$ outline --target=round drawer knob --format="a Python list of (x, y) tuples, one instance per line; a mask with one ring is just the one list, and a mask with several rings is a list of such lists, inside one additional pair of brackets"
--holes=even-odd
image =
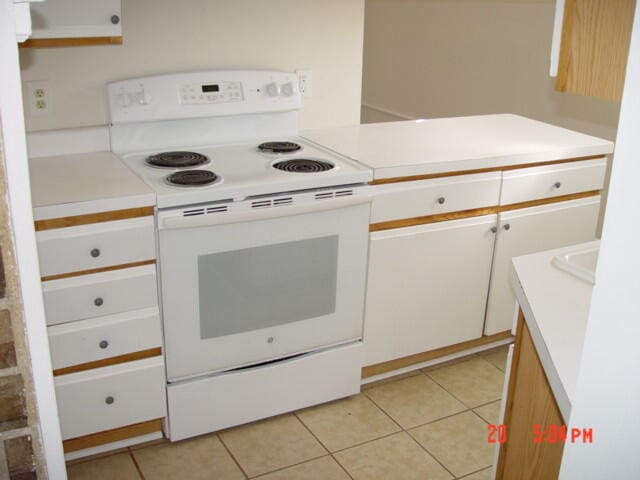
[(504, 223), (503, 229), (506, 230), (510, 230), (510, 225), (511, 224), (507, 223), (505, 225)]
[(107, 340), (103, 340), (99, 342), (99, 346), (101, 349), (105, 349), (109, 346), (109, 342)]
[(101, 253), (99, 249), (97, 248), (93, 248), (90, 253), (93, 258), (95, 258), (99, 257)]
[(268, 343), (272, 343), (274, 342), (274, 338), (272, 337), (268, 337), (267, 341)]
[(555, 182), (554, 185), (555, 188), (558, 189), (560, 188), (562, 184), (560, 183), (562, 182), (557, 181), (559, 182)]
[(493, 228), (492, 226), (490, 230), (492, 234), (493, 232), (494, 234), (497, 233), (498, 229), (496, 226), (493, 226)]
[(112, 15), (110, 19), (111, 23), (115, 25), (119, 23), (120, 22), (120, 18), (119, 16), (114, 14), (115, 15)]
[(440, 205), (441, 203), (441, 205), (445, 203), (445, 197), (439, 197), (438, 200), (437, 200)]
[(113, 396), (109, 396), (105, 398), (105, 403), (109, 405), (113, 404), (115, 400)]
[(94, 305), (100, 307), (98, 306), (102, 306), (104, 302), (103, 298), (99, 297), (94, 300)]

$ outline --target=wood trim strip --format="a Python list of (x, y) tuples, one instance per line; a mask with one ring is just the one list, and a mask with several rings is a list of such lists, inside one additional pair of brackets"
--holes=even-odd
[(81, 271), (71, 272), (41, 277), (41, 281), (48, 281), (79, 276), (110, 271), (135, 267), (147, 265), (151, 265), (156, 263), (156, 259), (148, 260), (117, 265)]
[(576, 157), (574, 158), (533, 163), (527, 164), (509, 165), (497, 167), (459, 171), (419, 175), (400, 177), (395, 177), (379, 179), (375, 179), (368, 184), (372, 185), (377, 185), (404, 182), (429, 179), (448, 177), (500, 171), (505, 171), (524, 168), (529, 168), (580, 161), (604, 158), (606, 155), (594, 155), (592, 156)]
[(68, 453), (105, 444), (152, 433), (162, 430), (162, 418), (160, 418), (105, 431), (99, 432), (92, 434), (63, 441), (63, 449), (65, 453)]
[(514, 478), (532, 479), (542, 478), (550, 480), (558, 478), (564, 442), (536, 444), (533, 440), (533, 425), (539, 424), (546, 428), (552, 425), (560, 426), (566, 423), (562, 417), (529, 331), (526, 321), (521, 311), (519, 311), (516, 343), (517, 355), (513, 357), (518, 361), (512, 364), (508, 388), (505, 422), (507, 433), (507, 441), (500, 446), (496, 480), (510, 480)]
[(153, 357), (162, 355), (162, 351), (161, 347), (149, 349), (121, 355), (77, 365), (62, 368), (53, 370), (53, 375), (58, 376), (109, 366)]
[(457, 353), (472, 348), (488, 344), (496, 341), (513, 338), (510, 330), (487, 336), (432, 350), (404, 357), (381, 363), (363, 367), (362, 370), (362, 378), (366, 378), (424, 362), (440, 357)]
[(77, 226), (82, 225), (114, 221), (154, 215), (154, 206), (142, 207), (109, 211), (82, 215), (55, 218), (35, 221), (35, 230), (39, 231)]
[(123, 36), (103, 36), (101, 37), (80, 37), (58, 38), (31, 38), (22, 43), (18, 44), (20, 48), (49, 48), (72, 47), (86, 46), (107, 45), (121, 45), (123, 42)]
[(474, 217), (498, 213), (499, 206), (488, 207), (431, 215), (406, 219), (395, 220), (371, 224), (368, 231), (373, 232), (406, 227), (440, 222)]
[(558, 68), (555, 87), (556, 91), (566, 92), (568, 84), (569, 74), (571, 67), (571, 40), (573, 32), (573, 14), (575, 6), (575, 0), (565, 0), (562, 25), (561, 39), (558, 63)]
[[(524, 316), (522, 310), (519, 309), (513, 356), (509, 373), (509, 383), (507, 389), (507, 396), (505, 408), (505, 412), (503, 421), (505, 425), (511, 424), (511, 418), (513, 410), (513, 402), (516, 385), (517, 374), (522, 346), (522, 331), (524, 327)], [(498, 460), (495, 479), (502, 479), (504, 474), (507, 443), (500, 444)]]
[(599, 190), (593, 190), (595, 191), (590, 191), (571, 194), (541, 199), (534, 200), (518, 203), (501, 206), (499, 208), (499, 213), (520, 209), (550, 204), (579, 199), (600, 195), (601, 191)]
[(517, 203), (508, 205), (488, 207), (426, 216), (395, 220), (370, 224), (369, 231), (373, 232), (439, 222), (500, 213), (520, 209), (550, 204), (596, 196), (601, 194), (600, 190), (583, 192)]

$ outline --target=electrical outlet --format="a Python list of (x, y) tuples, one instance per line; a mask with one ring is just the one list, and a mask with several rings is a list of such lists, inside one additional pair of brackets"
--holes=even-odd
[(32, 116), (41, 116), (50, 115), (52, 108), (50, 83), (48, 81), (31, 81), (26, 83), (25, 96), (29, 114)]
[(312, 70), (295, 70), (298, 77), (299, 87), (300, 92), (303, 97), (308, 98), (312, 98)]

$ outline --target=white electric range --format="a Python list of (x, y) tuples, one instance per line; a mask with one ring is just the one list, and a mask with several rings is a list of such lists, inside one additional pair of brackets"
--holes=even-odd
[(359, 392), (362, 329), (370, 202), (365, 184), (373, 178), (370, 169), (297, 136), (297, 115), (302, 102), (295, 74), (264, 71), (212, 71), (138, 78), (108, 84), (112, 150), (156, 192), (159, 272), (168, 384), (169, 436), (175, 441)]

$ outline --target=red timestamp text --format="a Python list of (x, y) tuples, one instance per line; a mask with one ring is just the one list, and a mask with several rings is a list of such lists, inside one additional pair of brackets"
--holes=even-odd
[(592, 428), (577, 428), (575, 427), (569, 428), (565, 425), (555, 425), (553, 424), (545, 426), (538, 424), (533, 424), (533, 442), (538, 444), (541, 443), (557, 443), (562, 442), (590, 444), (593, 443), (594, 433)]
[[(577, 428), (575, 427), (569, 428), (565, 425), (550, 425), (534, 424), (532, 430), (532, 441), (537, 444), (544, 443), (557, 443), (562, 442), (590, 444), (594, 442), (594, 432), (592, 428)], [(493, 444), (507, 442), (507, 426), (503, 424), (489, 424), (488, 431), (487, 442)]]

